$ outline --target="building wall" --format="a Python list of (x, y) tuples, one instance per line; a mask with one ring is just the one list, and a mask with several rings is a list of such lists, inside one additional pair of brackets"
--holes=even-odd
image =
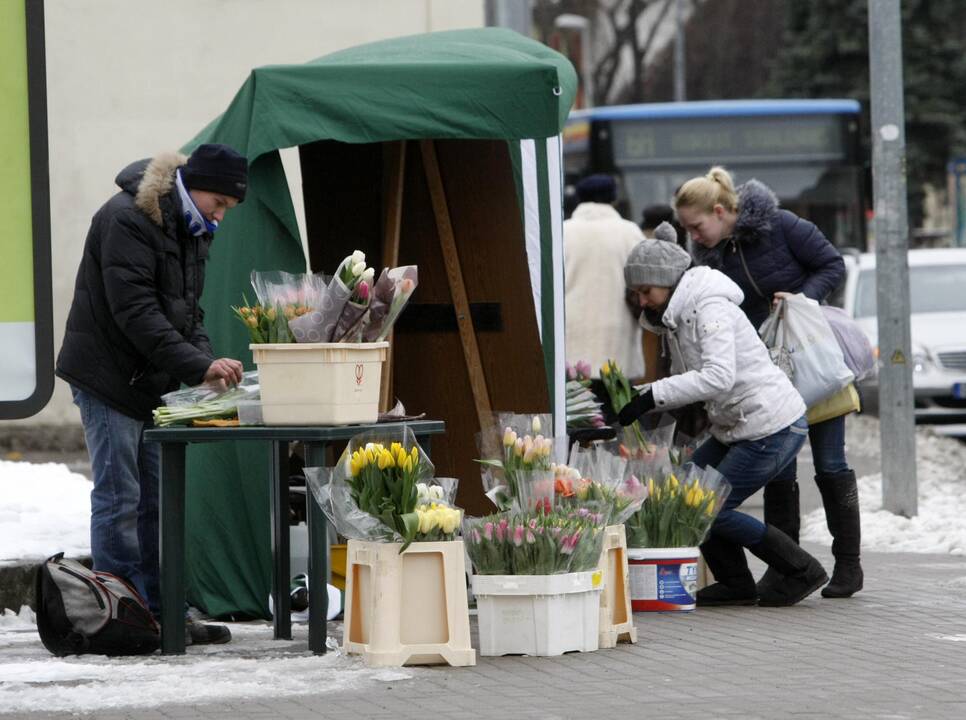
[[(366, 0), (350, 3), (337, 0), (89, 0), (45, 0), (51, 201), (55, 354), (59, 349), (85, 237), (92, 214), (116, 191), (112, 179), (128, 162), (183, 145), (227, 106), (253, 66), (304, 62), (337, 50), (380, 39), (430, 31), (483, 26), (484, 0)], [(57, 379), (53, 398), (45, 409), (31, 419), (0, 424), (0, 429), (9, 425), (80, 423), (66, 384)], [(300, 188), (296, 150), (282, 153), (291, 187)], [(301, 190), (292, 193), (300, 211)]]

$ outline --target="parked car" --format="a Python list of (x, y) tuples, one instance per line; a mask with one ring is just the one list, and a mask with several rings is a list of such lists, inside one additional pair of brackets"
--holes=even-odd
[[(963, 391), (966, 387), (966, 248), (910, 250), (908, 254), (911, 310), (911, 341), (916, 422), (928, 423), (966, 423), (966, 398)], [(864, 253), (857, 255), (846, 255), (847, 276), (841, 296), (841, 305), (864, 330), (878, 354), (876, 304), (875, 253)], [(876, 378), (862, 382), (860, 388), (864, 409), (875, 414), (878, 408), (878, 390)]]

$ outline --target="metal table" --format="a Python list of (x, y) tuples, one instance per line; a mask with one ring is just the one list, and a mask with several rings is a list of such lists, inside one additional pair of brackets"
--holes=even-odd
[[(184, 568), (185, 514), (185, 452), (187, 444), (226, 441), (268, 441), (272, 458), (270, 464), (273, 569), (272, 596), (274, 607), (274, 639), (291, 639), (290, 570), (289, 526), (288, 445), (292, 442), (304, 443), (306, 467), (323, 466), (325, 446), (331, 441), (346, 440), (368, 430), (392, 431), (409, 426), (426, 452), (430, 452), (430, 435), (444, 433), (445, 425), (443, 421), (413, 421), (411, 422), (337, 426), (196, 428), (184, 427), (156, 428), (145, 431), (144, 440), (161, 444), (160, 509), (161, 654), (184, 654), (185, 606)], [(309, 648), (316, 654), (325, 654), (328, 595), (324, 580), (327, 575), (326, 518), (307, 488), (309, 615)]]

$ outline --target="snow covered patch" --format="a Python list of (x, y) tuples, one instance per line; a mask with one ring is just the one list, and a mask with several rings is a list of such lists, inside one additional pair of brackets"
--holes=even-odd
[(65, 465), (56, 463), (36, 464), (0, 460), (0, 565), (37, 561), (61, 551), (72, 557), (90, 555), (90, 494), (93, 484), (83, 476), (72, 472)]
[[(882, 476), (878, 473), (858, 479), (861, 515), (862, 548), (869, 551), (893, 552), (940, 553), (966, 556), (966, 444), (954, 439), (939, 436), (924, 428), (917, 428), (916, 437), (918, 496), (918, 515), (912, 519), (898, 516), (882, 509)], [(847, 424), (849, 449), (860, 445), (866, 450), (878, 447), (878, 423), (868, 418), (850, 418)], [(802, 539), (830, 545), (831, 541), (823, 510), (819, 509), (803, 518)]]
[(36, 622), (36, 616), (29, 606), (22, 605), (19, 614), (10, 609), (3, 609), (0, 613), (0, 632), (11, 629), (20, 630), (24, 629), (31, 630), (35, 630)]
[(42, 647), (34, 624), (21, 616), (17, 625), (6, 625), (6, 615), (0, 617), (0, 707), (5, 712), (64, 711), (100, 714), (111, 709), (126, 707), (153, 707), (170, 703), (194, 705), (251, 698), (290, 696), (361, 689), (381, 683), (409, 680), (419, 671), (407, 669), (368, 669), (358, 657), (347, 658), (338, 651), (333, 638), (329, 638), (331, 651), (321, 658), (306, 652), (307, 635), (304, 627), (295, 629), (295, 641), (274, 641), (270, 623), (229, 623), (233, 638), (228, 645), (189, 647), (185, 656), (152, 656), (137, 658), (112, 658), (90, 655), (56, 659)]

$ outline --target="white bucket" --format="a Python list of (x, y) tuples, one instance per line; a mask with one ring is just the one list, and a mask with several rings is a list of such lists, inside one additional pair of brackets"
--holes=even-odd
[(695, 547), (679, 548), (629, 548), (627, 552), (632, 610), (637, 611), (657, 611), (672, 612), (691, 611), (695, 609), (695, 597), (697, 589), (699, 549)]
[(370, 343), (295, 343), (251, 344), (254, 360), (258, 367), (263, 421), (265, 425), (335, 425), (355, 423), (372, 423), (377, 422), (382, 366), (388, 355), (389, 342)]

